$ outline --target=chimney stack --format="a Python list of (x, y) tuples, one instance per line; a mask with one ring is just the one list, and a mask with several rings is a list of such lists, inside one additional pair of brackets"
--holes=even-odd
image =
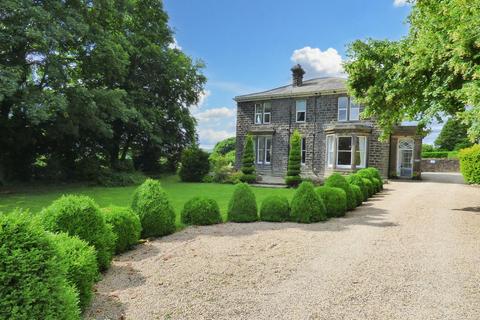
[(294, 87), (301, 86), (302, 86), (303, 82), (303, 76), (305, 73), (305, 72), (301, 66), (300, 64), (297, 64), (291, 68), (292, 73), (292, 77), (293, 83), (292, 83)]

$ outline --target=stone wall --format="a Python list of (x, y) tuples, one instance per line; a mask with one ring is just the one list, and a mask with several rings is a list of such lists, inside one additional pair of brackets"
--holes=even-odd
[(457, 159), (433, 159), (427, 158), (422, 160), (421, 168), (422, 166), (422, 172), (459, 172), (460, 170), (459, 160)]

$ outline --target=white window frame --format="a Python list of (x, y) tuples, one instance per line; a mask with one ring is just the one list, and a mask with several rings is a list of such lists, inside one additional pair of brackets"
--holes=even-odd
[[(337, 98), (337, 119), (339, 122), (358, 121), (360, 120), (360, 114), (361, 106), (358, 104), (354, 103), (352, 98), (344, 96), (342, 96)], [(340, 108), (340, 103), (341, 99), (346, 99), (347, 102), (345, 107)], [(340, 115), (340, 111), (344, 111), (345, 113), (345, 118), (341, 118)], [(355, 118), (351, 115), (353, 114), (352, 110), (357, 110)]]
[[(261, 104), (256, 103), (255, 105), (255, 109), (254, 122), (256, 124), (262, 124), (263, 122), (263, 105)], [(258, 118), (257, 119), (257, 114), (260, 117)], [(259, 121), (256, 120), (259, 119)], [(260, 108), (260, 112), (259, 110)]]
[[(359, 144), (354, 156), (354, 162), (355, 160), (356, 154), (359, 153), (361, 162), (360, 163), (359, 165), (356, 165), (356, 168), (365, 168), (366, 166), (367, 149), (368, 141), (367, 136), (356, 136), (356, 139), (358, 139)], [(362, 151), (361, 149), (362, 143), (363, 140), (363, 162), (362, 159)]]
[[(263, 124), (270, 124), (271, 122), (271, 103), (269, 102), (265, 102), (263, 105)], [(269, 120), (267, 121), (265, 120), (266, 116), (267, 115), (269, 116)], [(264, 111), (266, 110), (266, 106), (269, 106), (269, 111)]]
[[(254, 161), (258, 164), (267, 164), (265, 165), (271, 164), (271, 160), (273, 155), (272, 152), (272, 147), (273, 141), (272, 136), (256, 136), (254, 140), (255, 140), (255, 149), (256, 161)], [(262, 141), (264, 147), (260, 148), (259, 149), (260, 141)], [(270, 161), (267, 161), (267, 154), (271, 155), (270, 156)], [(268, 143), (267, 143), (269, 140), (269, 148), (267, 148)]]
[(301, 140), (301, 165), (305, 165), (306, 163), (306, 146), (307, 144), (306, 137), (302, 137)]
[[(348, 97), (342, 96), (343, 97), (338, 97), (337, 102), (337, 120), (340, 122), (344, 122), (348, 121), (348, 111), (349, 101)], [(340, 108), (340, 101), (341, 99), (345, 99), (347, 100), (346, 105), (345, 107)], [(343, 119), (340, 118), (340, 110), (345, 111), (345, 118)]]
[[(339, 168), (351, 168), (351, 166), (353, 159), (352, 160), (353, 154), (352, 150), (353, 148), (353, 137), (350, 135), (344, 135), (340, 136), (337, 136), (336, 143), (336, 167)], [(350, 138), (351, 142), (350, 147), (350, 164), (346, 165), (342, 164), (339, 164), (339, 152), (346, 152), (348, 151), (346, 150), (342, 150), (340, 151), (339, 148), (340, 144), (339, 143), (340, 138)]]
[[(334, 163), (335, 147), (335, 135), (327, 135), (326, 138), (326, 159), (327, 167), (329, 168), (333, 168)], [(331, 158), (330, 156), (331, 154)]]
[[(254, 124), (270, 124), (271, 122), (271, 104), (270, 102), (267, 102), (263, 103), (256, 103), (255, 105)], [(268, 104), (270, 111), (266, 112), (265, 108)], [(269, 117), (269, 121), (266, 121), (266, 115), (270, 116)], [(256, 120), (260, 119), (259, 120), (259, 121)]]
[[(307, 105), (307, 101), (303, 99), (301, 100), (297, 100), (295, 101), (296, 119), (295, 119), (297, 123), (305, 123), (306, 121)], [(299, 113), (304, 113), (304, 119), (303, 121), (299, 121), (299, 116), (298, 118)], [(299, 110), (299, 106), (301, 102), (302, 103), (304, 107), (304, 110)]]
[[(349, 117), (349, 121), (359, 121), (360, 119), (360, 105), (353, 102), (351, 98), (349, 100), (349, 113), (348, 111)], [(357, 110), (356, 116), (354, 119), (352, 116), (352, 110)]]

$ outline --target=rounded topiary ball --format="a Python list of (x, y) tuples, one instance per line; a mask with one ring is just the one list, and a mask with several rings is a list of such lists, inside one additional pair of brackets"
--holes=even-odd
[(131, 207), (135, 213), (139, 216), (141, 222), (142, 230), (141, 236), (144, 238), (151, 237), (157, 237), (167, 235), (173, 233), (175, 230), (175, 212), (168, 199), (167, 195), (163, 190), (159, 181), (151, 179), (147, 179), (144, 183), (137, 188), (134, 194)]
[(65, 232), (71, 236), (77, 236), (95, 248), (97, 255), (98, 264), (100, 269), (105, 270), (109, 267), (115, 248), (115, 242), (116, 238), (110, 226), (106, 224), (105, 219), (99, 208), (93, 200), (86, 196), (67, 195), (55, 200), (51, 205), (42, 211), (42, 222), (46, 229), (53, 232)]
[(356, 206), (360, 206), (362, 204), (363, 200), (363, 194), (360, 187), (357, 185), (352, 184), (350, 185), (355, 196), (356, 202)]
[(346, 180), (344, 176), (338, 173), (333, 173), (332, 175), (328, 177), (325, 181), (325, 186), (330, 187), (334, 187), (343, 189), (345, 191), (347, 198), (347, 210), (351, 210), (355, 209), (356, 205), (356, 199), (354, 194), (351, 188), (349, 183)]
[(89, 304), (91, 300), (93, 291), (92, 292), (93, 286), (99, 275), (95, 249), (84, 241), (77, 237), (71, 237), (64, 233), (53, 234), (52, 239), (59, 251), (61, 258), (67, 269), (67, 278), (70, 283), (75, 286), (79, 295), (79, 305), (83, 311)]
[(366, 178), (362, 178), (363, 181), (368, 190), (369, 196), (370, 197), (374, 195), (375, 193), (375, 186), (374, 186), (372, 181), (371, 180)]
[(361, 191), (362, 191), (363, 201), (367, 201), (369, 197), (369, 190), (367, 186), (365, 184), (362, 177), (357, 174), (351, 174), (346, 177), (347, 182), (352, 185), (356, 185), (360, 187)]
[(32, 222), (32, 217), (17, 211), (7, 214), (0, 214), (0, 319), (80, 319), (80, 312), (77, 293), (73, 286), (67, 282), (65, 266), (59, 258), (59, 252), (48, 234), (36, 223)]
[(222, 221), (218, 204), (215, 200), (203, 197), (194, 197), (185, 203), (184, 207), (181, 214), (181, 219), (184, 224), (203, 225), (209, 225), (221, 223)]
[(282, 222), (288, 220), (290, 214), (290, 210), (289, 203), (287, 198), (283, 196), (271, 195), (264, 199), (260, 211), (260, 220), (265, 221), (278, 222)]
[(347, 205), (346, 194), (344, 190), (340, 188), (322, 186), (316, 189), (317, 194), (321, 197), (323, 201), (326, 208), (327, 216), (330, 217), (337, 217), (344, 216), (347, 209)]
[(130, 208), (112, 206), (102, 209), (107, 223), (112, 226), (113, 231), (116, 235), (115, 250), (117, 254), (124, 252), (131, 248), (136, 244), (137, 244), (141, 234), (141, 223), (138, 215), (133, 212)]
[(369, 167), (364, 170), (366, 170), (370, 173), (372, 177), (378, 179), (380, 183), (380, 190), (384, 189), (383, 188), (383, 180), (378, 169), (373, 167)]
[(234, 192), (229, 202), (228, 211), (228, 220), (234, 222), (251, 222), (258, 220), (257, 210), (258, 212), (255, 196), (252, 190), (246, 183), (240, 183), (235, 186)]
[(295, 193), (291, 202), (291, 214), (290, 212), (291, 220), (300, 223), (309, 223), (323, 221), (327, 219), (327, 215), (325, 206), (322, 199), (318, 195), (315, 191), (312, 182), (303, 181), (299, 186)]
[(371, 181), (372, 181), (374, 186), (375, 186), (376, 191), (379, 192), (382, 190), (383, 186), (381, 180), (380, 180), (376, 178), (372, 178)]

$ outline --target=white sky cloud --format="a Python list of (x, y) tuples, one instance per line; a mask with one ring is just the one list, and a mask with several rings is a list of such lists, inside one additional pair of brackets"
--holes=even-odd
[(233, 131), (222, 130), (218, 130), (211, 128), (198, 128), (198, 132), (201, 142), (201, 144), (203, 147), (215, 145), (218, 142), (227, 138), (235, 136), (235, 132)]
[(308, 78), (324, 76), (345, 76), (342, 64), (342, 58), (335, 48), (329, 48), (324, 51), (318, 48), (312, 48), (308, 46), (294, 51), (290, 59), (295, 63), (300, 63), (306, 72), (306, 77)]
[(178, 43), (176, 39), (177, 38), (173, 38), (173, 43), (171, 43), (167, 46), (171, 49), (175, 49), (182, 50), (182, 48)]
[(234, 117), (236, 114), (236, 110), (225, 107), (220, 107), (222, 108), (213, 108), (193, 115), (200, 121), (205, 121), (207, 122), (212, 120), (228, 118)]
[(208, 97), (211, 95), (211, 91), (209, 90), (204, 90), (200, 95), (198, 104), (196, 105), (198, 108), (202, 107), (205, 103)]
[(394, 0), (394, 6), (398, 7), (402, 7), (407, 5), (409, 4), (408, 0)]

